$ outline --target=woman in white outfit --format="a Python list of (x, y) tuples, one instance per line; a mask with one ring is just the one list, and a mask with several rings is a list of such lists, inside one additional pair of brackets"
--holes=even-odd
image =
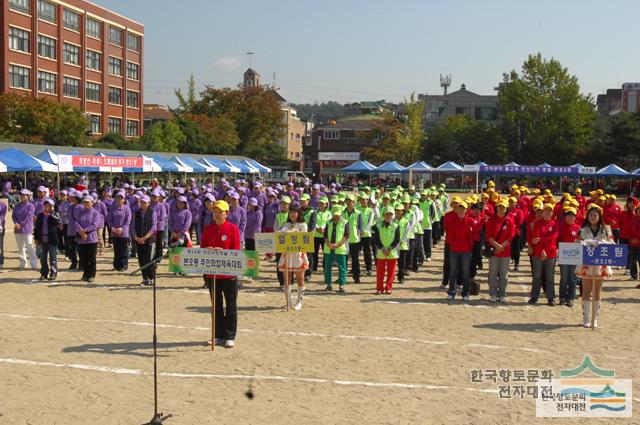
[[(583, 319), (583, 326), (586, 328), (597, 328), (601, 301), (601, 291), (604, 280), (612, 275), (612, 270), (610, 266), (598, 265), (584, 265), (576, 267), (576, 275), (582, 279)], [(609, 226), (604, 224), (602, 218), (602, 208), (595, 204), (590, 204), (587, 209), (587, 218), (579, 233), (579, 238), (585, 246), (594, 248), (600, 245), (613, 243), (613, 235)]]
[[(304, 273), (309, 267), (309, 261), (305, 252), (298, 252), (294, 253), (283, 253), (279, 259), (278, 270), (284, 273), (289, 273), (289, 277), (288, 281), (291, 282), (294, 275), (298, 284), (298, 288), (297, 301), (294, 310), (300, 310), (302, 307), (302, 301), (305, 288), (304, 285)], [(288, 214), (288, 219), (279, 230), (279, 232), (307, 232), (307, 226), (304, 220), (303, 213), (298, 205), (297, 208), (291, 207)]]

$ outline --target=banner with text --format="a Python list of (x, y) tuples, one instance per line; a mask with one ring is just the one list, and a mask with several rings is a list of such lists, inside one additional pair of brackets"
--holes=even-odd
[(581, 243), (559, 243), (558, 263), (565, 265), (594, 265), (617, 266), (623, 267), (627, 265), (627, 255), (628, 249), (627, 245), (607, 244), (602, 244), (595, 246), (584, 245)]
[(210, 274), (253, 277), (258, 277), (259, 271), (259, 254), (255, 251), (229, 250), (216, 250), (205, 248), (191, 248), (179, 247), (173, 249), (169, 255), (169, 272), (173, 273), (196, 274)]
[(256, 247), (256, 251), (262, 253), (284, 253), (307, 252), (313, 252), (314, 248), (313, 243), (314, 241), (312, 232), (277, 232), (275, 233), (258, 233), (255, 235)]

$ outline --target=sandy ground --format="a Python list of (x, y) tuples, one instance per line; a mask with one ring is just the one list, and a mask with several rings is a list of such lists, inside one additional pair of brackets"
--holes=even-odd
[[(175, 277), (167, 274), (165, 264), (158, 278), (159, 334), (159, 411), (173, 413), (167, 424), (321, 424), (428, 423), (485, 424), (551, 422), (536, 418), (534, 400), (500, 400), (495, 382), (471, 383), (470, 369), (548, 369), (575, 368), (588, 353), (601, 368), (614, 369), (618, 378), (639, 378), (640, 336), (637, 325), (640, 290), (620, 273), (606, 284), (600, 329), (593, 331), (580, 327), (581, 307), (526, 305), (530, 271), (525, 259), (521, 272), (511, 273), (508, 306), (489, 305), (485, 270), (480, 273), (483, 292), (468, 305), (447, 301), (440, 286), (442, 246), (438, 246), (430, 263), (387, 296), (375, 296), (374, 277), (364, 277), (362, 285), (348, 285), (349, 294), (325, 293), (319, 275), (310, 282), (302, 311), (283, 312), (284, 297), (277, 288), (273, 263), (262, 264), (262, 277), (241, 289), (239, 331), (235, 349), (218, 348), (213, 352), (205, 345), (210, 335), (209, 297), (199, 276)], [(100, 258), (97, 280), (92, 284), (80, 282), (80, 274), (64, 272), (69, 263), (62, 259), (57, 282), (37, 282), (38, 270), (18, 271), (13, 233), (5, 235), (8, 258), (0, 278), (0, 424), (137, 424), (150, 420), (153, 413), (152, 370), (152, 291), (137, 285), (141, 278), (111, 271), (110, 250)], [(634, 417), (622, 420), (604, 419), (598, 423), (640, 423), (638, 408), (634, 407)], [(250, 387), (255, 396), (251, 401), (244, 394)], [(562, 423), (579, 423), (565, 418)]]

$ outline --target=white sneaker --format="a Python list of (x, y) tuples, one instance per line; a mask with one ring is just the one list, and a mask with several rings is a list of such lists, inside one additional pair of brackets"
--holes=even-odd
[(430, 257), (426, 259), (427, 262), (431, 262), (432, 260)]
[(470, 297), (468, 296), (464, 296), (463, 299), (465, 301), (470, 301)]
[(490, 298), (490, 302), (494, 303), (497, 302), (497, 297), (495, 296), (491, 296)]
[(225, 340), (224, 343), (224, 347), (227, 348), (233, 348), (235, 345), (234, 340)]
[(627, 269), (624, 271), (624, 275), (626, 276), (630, 275), (630, 271), (631, 270)]
[(498, 300), (500, 303), (505, 303), (507, 302), (507, 298), (505, 297), (499, 297)]
[(454, 295), (448, 295), (447, 298), (447, 300), (452, 300), (454, 299)]
[(299, 310), (302, 308), (302, 304), (303, 303), (299, 302), (294, 306), (294, 310), (298, 311)]

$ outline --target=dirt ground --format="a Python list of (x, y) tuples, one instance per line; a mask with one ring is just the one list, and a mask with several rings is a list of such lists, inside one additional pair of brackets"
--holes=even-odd
[[(581, 328), (581, 303), (572, 307), (527, 306), (530, 272), (525, 256), (521, 272), (510, 272), (509, 303), (501, 306), (489, 305), (485, 269), (479, 273), (483, 291), (468, 304), (447, 301), (441, 285), (442, 243), (435, 248), (434, 260), (388, 295), (375, 296), (374, 277), (364, 277), (361, 285), (348, 284), (348, 294), (325, 293), (320, 275), (313, 276), (301, 312), (283, 312), (284, 297), (277, 287), (273, 263), (261, 263), (261, 278), (244, 286), (239, 295), (239, 332), (235, 348), (210, 350), (205, 343), (210, 337), (210, 303), (199, 276), (173, 277), (161, 266), (158, 282), (159, 396), (160, 411), (173, 414), (166, 424), (343, 424), (410, 423), (495, 424), (552, 422), (535, 417), (535, 400), (499, 398), (495, 382), (471, 382), (471, 369), (558, 369), (578, 367), (586, 353), (602, 368), (615, 369), (617, 378), (640, 378), (640, 333), (637, 326), (640, 291), (620, 270), (606, 285), (599, 329), (592, 331)], [(8, 256), (0, 277), (0, 424), (139, 424), (150, 420), (153, 413), (152, 290), (138, 285), (140, 277), (111, 271), (111, 249), (100, 258), (95, 283), (81, 283), (80, 274), (66, 272), (69, 263), (62, 258), (57, 282), (39, 282), (37, 270), (18, 271), (13, 232), (8, 232), (4, 243)], [(601, 419), (598, 423), (640, 423), (637, 406), (631, 419)], [(255, 396), (250, 400), (245, 394), (250, 388)], [(578, 423), (578, 419), (563, 419), (563, 423)]]

